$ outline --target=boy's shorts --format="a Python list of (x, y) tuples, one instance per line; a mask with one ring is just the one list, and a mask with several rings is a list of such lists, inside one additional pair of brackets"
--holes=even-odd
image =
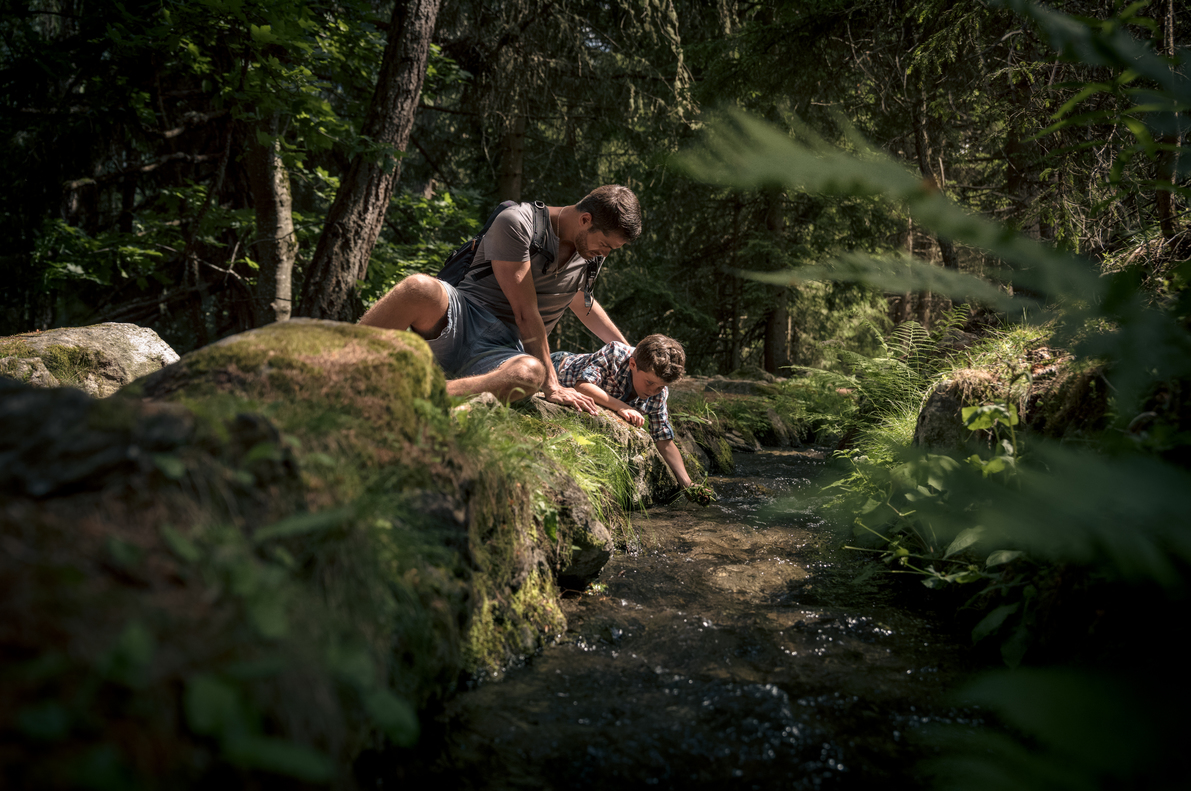
[(442, 286), (447, 290), (449, 298), (446, 326), (438, 337), (427, 342), (440, 366), (444, 369), (448, 379), (461, 378), (489, 373), (513, 357), (526, 354), (524, 347), (515, 329), (511, 328), (484, 308), (470, 301), (451, 285), (442, 281)]

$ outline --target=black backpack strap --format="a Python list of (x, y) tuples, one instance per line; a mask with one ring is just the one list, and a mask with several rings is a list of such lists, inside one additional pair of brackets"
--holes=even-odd
[[(542, 201), (534, 201), (533, 228), (529, 248), (529, 256), (541, 255), (547, 260), (542, 272), (548, 272), (550, 267), (554, 263), (555, 255), (551, 253), (546, 244), (547, 235), (550, 229), (549, 209)], [(504, 201), (492, 215), (480, 235), (476, 237), (477, 245), (479, 240), (488, 229), (497, 216), (506, 208), (518, 205), (515, 201)], [(479, 280), (492, 274), (492, 265), (490, 260), (476, 267), (475, 280)]]
[(587, 262), (583, 284), (583, 288), (585, 304), (590, 314), (594, 301), (594, 286), (602, 267), (604, 260), (604, 256), (598, 256), (591, 259)]
[[(497, 217), (506, 209), (518, 205), (515, 201), (508, 200), (500, 203), (491, 213), (479, 232), (449, 255), (436, 277), (454, 286), (458, 285), (466, 276), (471, 268), (475, 253), (478, 245)], [(492, 272), (489, 265), (487, 273), (477, 274), (477, 278)]]
[(542, 272), (548, 272), (555, 261), (555, 257), (546, 246), (546, 240), (550, 227), (549, 208), (541, 201), (534, 201), (533, 232), (528, 252), (531, 256), (540, 254), (547, 260)]

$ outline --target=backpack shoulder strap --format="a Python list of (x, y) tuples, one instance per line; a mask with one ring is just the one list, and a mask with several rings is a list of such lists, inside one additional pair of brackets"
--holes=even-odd
[(549, 209), (542, 201), (534, 201), (533, 232), (529, 248), (530, 256), (540, 254), (547, 260), (543, 270), (547, 272), (554, 263), (555, 257), (546, 246), (546, 240), (550, 227)]

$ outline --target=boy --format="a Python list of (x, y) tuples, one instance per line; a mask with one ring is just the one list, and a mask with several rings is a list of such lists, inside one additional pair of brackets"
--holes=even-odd
[(648, 416), (650, 433), (659, 452), (673, 472), (684, 491), (693, 485), (675, 441), (666, 406), (668, 391), (666, 385), (676, 381), (684, 374), (685, 356), (683, 348), (676, 340), (655, 333), (642, 340), (635, 348), (615, 341), (590, 354), (574, 354), (563, 350), (550, 355), (562, 387), (571, 387), (591, 397), (597, 404), (613, 411), (632, 426), (642, 427)]

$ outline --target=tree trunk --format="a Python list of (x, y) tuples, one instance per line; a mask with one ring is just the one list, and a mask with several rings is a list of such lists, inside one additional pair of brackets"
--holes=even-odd
[[(907, 291), (894, 296), (890, 300), (890, 318), (894, 326), (910, 320), (913, 297), (912, 292)], [(908, 217), (905, 241), (905, 251), (907, 255), (913, 257), (915, 253), (915, 237), (914, 222), (912, 217)]]
[(767, 315), (763, 359), (763, 367), (765, 371), (777, 375), (791, 364), (790, 348), (791, 344), (792, 326), (788, 303), (789, 297), (788, 289), (783, 288), (778, 292), (776, 304)]
[(249, 127), (246, 148), (246, 168), (255, 212), (256, 236), (251, 248), (259, 268), (253, 296), (253, 325), (258, 326), (289, 319), (292, 312), (292, 273), (298, 247), (294, 231), (292, 212), (292, 196), (289, 175), (279, 155), (282, 126), (279, 116), (275, 115), (260, 126), (259, 130), (270, 138), (266, 144), (257, 139), (257, 127)]
[[(921, 100), (917, 105), (914, 119), (916, 155), (921, 175), (924, 181), (940, 191), (944, 191), (944, 186), (942, 173), (936, 174), (933, 169), (930, 143), (926, 125), (926, 110), (925, 101)], [(951, 241), (942, 237), (936, 237), (939, 247), (944, 268), (953, 269), (958, 269), (958, 255)]]
[[(400, 158), (386, 155), (380, 162), (366, 153), (355, 156), (331, 207), (304, 284), (298, 315), (345, 321), (354, 320), (360, 309), (356, 292), (357, 281), (363, 280), (394, 189), (400, 175)], [(364, 137), (401, 153), (407, 146), (425, 74), (428, 52), (441, 0), (399, 0), (395, 5), (378, 81), (363, 128)]]
[[(1158, 154), (1156, 179), (1161, 183), (1175, 184), (1175, 164), (1178, 153), (1173, 148), (1179, 144), (1180, 137), (1175, 135), (1166, 135), (1159, 138), (1159, 144), (1173, 147)], [(1170, 243), (1177, 233), (1174, 220), (1175, 215), (1172, 192), (1161, 187), (1156, 193), (1159, 224), (1164, 240)], [(1174, 0), (1167, 0), (1164, 26), (1164, 40), (1161, 49), (1167, 55), (1173, 58), (1175, 54), (1174, 37)]]
[(511, 200), (520, 202), (523, 183), (524, 161), (524, 147), (526, 128), (526, 118), (524, 114), (517, 114), (514, 119), (512, 125), (506, 132), (501, 144), (500, 169), (498, 180), (498, 201)]
[[(791, 345), (792, 325), (789, 306), (791, 288), (787, 287), (778, 287), (773, 306), (766, 316), (766, 323), (762, 357), (764, 370), (775, 375), (791, 364)], [(783, 243), (784, 219), (784, 194), (779, 190), (769, 190), (766, 195), (765, 214), (765, 222), (766, 230), (775, 246), (779, 246)]]

